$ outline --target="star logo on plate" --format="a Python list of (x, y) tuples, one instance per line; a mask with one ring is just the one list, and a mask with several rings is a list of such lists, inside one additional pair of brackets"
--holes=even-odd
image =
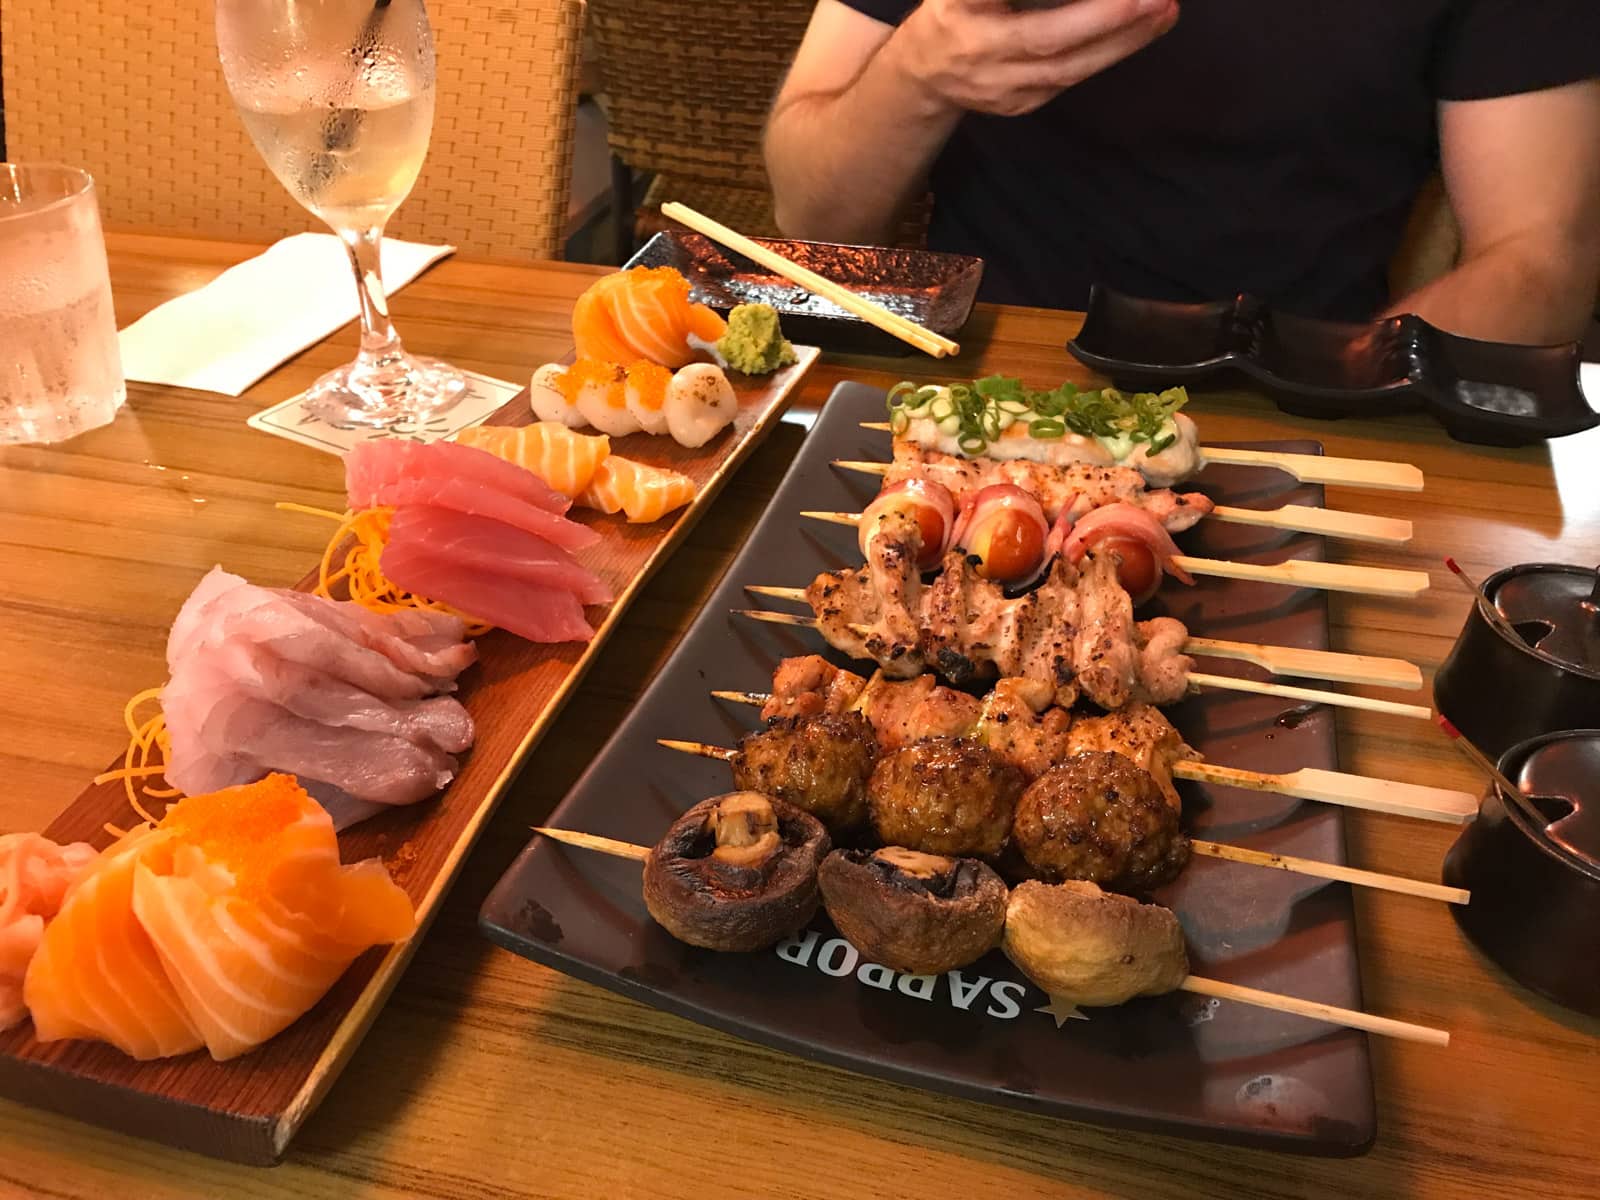
[(1056, 1026), (1059, 1030), (1068, 1020), (1089, 1020), (1088, 1016), (1080, 1011), (1075, 1004), (1061, 997), (1051, 996), (1047, 1005), (1032, 1010), (1050, 1015), (1055, 1021)]

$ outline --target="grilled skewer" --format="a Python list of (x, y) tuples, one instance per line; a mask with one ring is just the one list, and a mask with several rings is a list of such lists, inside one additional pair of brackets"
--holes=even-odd
[[(1184, 640), (1182, 648), (1186, 654), (1244, 661), (1263, 667), (1273, 674), (1417, 690), (1423, 686), (1422, 674), (1417, 666), (1405, 660), (1194, 637)], [(745, 590), (753, 595), (806, 603), (806, 589), (747, 584)]]
[[(1214, 690), (1243, 692), (1275, 696), (1307, 703), (1349, 708), (1423, 720), (1432, 719), (1433, 713), (1428, 707), (1345, 693), (1287, 685), (1263, 683), (1246, 679), (1188, 671), (1186, 675), (1188, 691)], [(732, 614), (761, 622), (821, 631), (816, 617), (763, 610), (732, 610)], [(853, 626), (859, 635), (866, 636), (866, 626)], [(1275, 651), (1288, 648), (1260, 647), (1263, 651)], [(1196, 652), (1204, 654), (1205, 650), (1195, 646)], [(1225, 657), (1247, 657), (1242, 653)], [(1191, 644), (1186, 642), (1183, 647), (1188, 650)]]
[[(1272, 564), (1250, 563), (1174, 554), (1169, 560), (1170, 564), (1189, 574), (1356, 594), (1405, 598), (1415, 597), (1432, 586), (1427, 572), (1292, 559)], [(803, 510), (800, 516), (857, 527), (862, 514), (824, 513)]]
[[(1216, 980), (1194, 976), (1186, 972), (1168, 990), (1183, 990), (1205, 996), (1232, 1000), (1263, 1008), (1305, 1016), (1337, 1025), (1392, 1037), (1442, 1046), (1448, 1045), (1450, 1035), (1446, 1031)], [(537, 826), (533, 831), (552, 840), (588, 850), (642, 862), (649, 860), (651, 852), (647, 847), (575, 831)], [(1067, 1002), (1076, 1004), (1073, 997), (1065, 996)], [(1133, 954), (1122, 956), (1132, 960)]]
[[(1198, 462), (1192, 476), (1209, 465), (1242, 465), (1271, 467), (1287, 473), (1300, 482), (1338, 485), (1378, 490), (1421, 491), (1424, 487), (1424, 476), (1416, 466), (1402, 462), (1340, 458), (1327, 456), (1209, 446), (1198, 447)], [(862, 422), (862, 428), (891, 433), (889, 424)], [(834, 464), (848, 468), (881, 466), (874, 463), (848, 463), (840, 461)]]

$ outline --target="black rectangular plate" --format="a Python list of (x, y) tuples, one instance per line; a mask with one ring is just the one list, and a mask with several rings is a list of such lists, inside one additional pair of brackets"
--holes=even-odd
[[(879, 355), (906, 355), (913, 351), (908, 345), (811, 292), (697, 233), (658, 232), (636, 253), (626, 266), (673, 267), (690, 279), (692, 299), (724, 313), (742, 303), (767, 303), (778, 311), (783, 331), (792, 340), (840, 352)], [(955, 338), (972, 312), (983, 270), (982, 259), (932, 251), (757, 238), (759, 244), (943, 336)]]
[(1213, 377), (1243, 377), (1246, 387), (1266, 389), (1285, 413), (1316, 418), (1375, 417), (1406, 411), (1427, 411), (1458, 441), (1518, 447), (1600, 426), (1600, 418), (1582, 392), (1579, 380), (1580, 352), (1577, 343), (1535, 346), (1479, 341), (1443, 332), (1414, 314), (1363, 323), (1345, 323), (1298, 317), (1273, 310), (1248, 294), (1209, 303), (1180, 303), (1136, 298), (1096, 284), (1080, 331), (1067, 347), (1083, 363), (1130, 388), (1165, 387)]
[[(639, 864), (534, 839), (486, 900), (479, 922), (496, 944), (584, 980), (745, 1038), (880, 1078), (1027, 1110), (1120, 1126), (1324, 1155), (1361, 1154), (1375, 1135), (1373, 1091), (1365, 1035), (1252, 1007), (1175, 994), (1096, 1011), (1058, 1027), (1044, 996), (999, 953), (943, 978), (911, 980), (859, 961), (821, 913), (806, 934), (770, 953), (724, 956), (679, 944), (650, 920), (641, 899)], [(831, 468), (831, 459), (887, 458), (887, 438), (857, 425), (883, 416), (883, 392), (845, 383), (833, 393), (760, 523), (658, 677), (550, 819), (551, 824), (643, 844), (654, 843), (677, 815), (705, 796), (732, 790), (726, 765), (658, 748), (656, 738), (678, 737), (729, 745), (758, 722), (755, 710), (712, 699), (711, 688), (766, 690), (780, 657), (825, 649), (814, 633), (731, 617), (730, 609), (752, 607), (747, 583), (802, 585), (820, 571), (860, 563), (852, 529), (802, 521), (799, 509), (858, 511), (876, 490), (876, 479)], [(1194, 972), (1349, 1007), (1361, 1006), (1352, 909), (1348, 888), (1272, 870), (1199, 858), (1162, 896), (1184, 922)], [(1267, 771), (1337, 766), (1333, 721), (1327, 709), (1289, 713), (1272, 698), (1218, 692), (1191, 699), (1169, 711), (1189, 741), (1213, 761)], [(1190, 589), (1170, 585), (1156, 604), (1199, 635), (1326, 649), (1328, 609), (1321, 593), (1211, 578)], [(1183, 785), (1187, 826), (1202, 837), (1344, 862), (1342, 814), (1337, 808), (1233, 789)], [(1204, 521), (1182, 539), (1190, 553), (1260, 561), (1322, 557), (1321, 539)], [(1321, 491), (1260, 468), (1210, 467), (1200, 483), (1221, 502), (1262, 507), (1321, 503)], [(1249, 667), (1207, 660), (1213, 673), (1250, 674)], [(1316, 442), (1285, 442), (1271, 448), (1317, 453)]]

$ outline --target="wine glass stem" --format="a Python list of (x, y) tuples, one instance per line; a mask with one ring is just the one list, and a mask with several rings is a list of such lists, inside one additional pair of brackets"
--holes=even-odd
[(382, 226), (375, 226), (364, 229), (346, 229), (337, 231), (346, 248), (356, 276), (362, 328), (360, 358), (381, 360), (400, 351), (400, 340), (389, 318), (386, 294), (382, 279), (380, 257)]

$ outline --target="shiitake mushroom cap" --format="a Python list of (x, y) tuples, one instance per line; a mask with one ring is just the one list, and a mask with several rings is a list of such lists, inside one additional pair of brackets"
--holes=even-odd
[(832, 845), (826, 829), (814, 816), (780, 800), (765, 796), (777, 821), (778, 844), (774, 852), (753, 866), (727, 862), (715, 857), (716, 840), (709, 823), (723, 802), (758, 794), (741, 792), (712, 797), (697, 804), (676, 820), (645, 860), (642, 891), (650, 915), (676, 938), (693, 945), (719, 951), (752, 951), (767, 948), (806, 925), (820, 904), (816, 871)]
[(896, 847), (887, 851), (835, 850), (824, 859), (818, 874), (824, 907), (842, 935), (868, 960), (898, 971), (931, 975), (966, 966), (997, 945), (1005, 921), (1007, 889), (994, 870), (976, 859), (931, 856), (900, 850), (900, 860), (926, 872), (922, 875), (897, 863)]
[(1052, 885), (1028, 880), (1011, 889), (1001, 948), (1032, 981), (1050, 994), (1090, 1007), (1117, 1005), (1137, 996), (1161, 994), (1175, 989), (1189, 973), (1183, 931), (1172, 910), (1101, 890), (1091, 882), (1071, 882)]

